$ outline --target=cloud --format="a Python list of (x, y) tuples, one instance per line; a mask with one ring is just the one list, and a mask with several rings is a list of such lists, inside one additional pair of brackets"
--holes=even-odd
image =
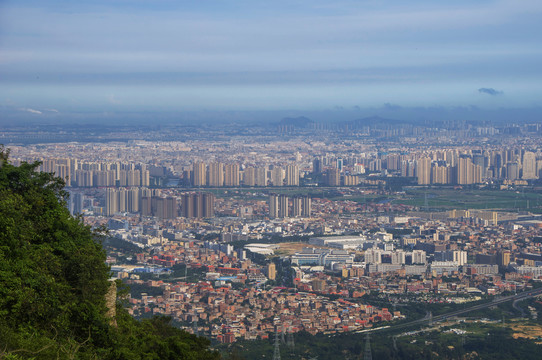
[(20, 110), (28, 112), (35, 114), (42, 114), (42, 112), (41, 111), (29, 108), (24, 108), (20, 109)]
[(495, 96), (503, 94), (503, 92), (492, 88), (479, 88), (478, 91), (480, 93), (487, 94), (493, 96)]
[(45, 111), (56, 113), (58, 113), (60, 112), (56, 109), (51, 108), (49, 109), (45, 109)]
[(394, 111), (399, 110), (402, 108), (401, 106), (389, 103), (385, 103), (383, 107), (387, 110), (390, 110)]
[(114, 94), (110, 94), (108, 97), (108, 101), (110, 104), (117, 105), (121, 104), (121, 101), (119, 99), (118, 100)]

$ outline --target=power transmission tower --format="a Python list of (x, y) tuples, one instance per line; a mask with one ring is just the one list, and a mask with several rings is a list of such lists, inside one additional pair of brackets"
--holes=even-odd
[(193, 327), (194, 333), (196, 336), (199, 336), (198, 329), (198, 319), (196, 318), (193, 323)]
[(370, 337), (369, 333), (367, 333), (366, 338), (365, 350), (364, 353), (363, 360), (372, 360), (372, 355), (370, 341)]
[(425, 191), (424, 202), (425, 211), (428, 211), (428, 202), (427, 191)]
[(278, 335), (278, 328), (275, 328), (275, 338), (274, 351), (273, 360), (281, 360), (280, 351), (280, 343)]
[(290, 328), (288, 332), (287, 341), (287, 346), (289, 346), (292, 350), (295, 347), (293, 334), (293, 330)]
[(466, 334), (465, 325), (464, 327), (464, 322), (462, 322), (460, 328), (462, 330), (462, 334), (461, 343), (462, 351), (465, 352)]

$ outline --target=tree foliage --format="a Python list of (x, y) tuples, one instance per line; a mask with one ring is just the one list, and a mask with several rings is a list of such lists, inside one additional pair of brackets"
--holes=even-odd
[(113, 326), (108, 316), (105, 296), (110, 286), (110, 272), (99, 234), (84, 225), (81, 219), (72, 217), (66, 207), (67, 194), (62, 180), (48, 173), (36, 172), (39, 163), (22, 163), (19, 167), (9, 163), (7, 151), (0, 145), (0, 358), (76, 359), (213, 359), (218, 356), (207, 349), (208, 341), (191, 335), (171, 326), (168, 318), (158, 318), (141, 322), (132, 319), (120, 306), (117, 311), (117, 326)]

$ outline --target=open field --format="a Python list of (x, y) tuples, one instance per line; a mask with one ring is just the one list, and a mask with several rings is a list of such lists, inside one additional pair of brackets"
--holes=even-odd
[(365, 195), (361, 188), (309, 187), (282, 187), (250, 188), (209, 188), (204, 190), (214, 193), (218, 197), (245, 199), (267, 200), (268, 194), (272, 193), (293, 196), (307, 196), (332, 200), (351, 200), (361, 204), (368, 203), (389, 203), (409, 205), (435, 211), (455, 209), (486, 209), (510, 211), (529, 211), (535, 213), (542, 213), (542, 192), (531, 189), (513, 190), (505, 190), (470, 188), (455, 188), (447, 186), (445, 187), (432, 187), (428, 188), (416, 187), (409, 188), (404, 192), (385, 194), (376, 194), (370, 188)]
[(538, 212), (542, 212), (542, 194), (537, 192), (531, 191), (522, 192), (518, 191), (502, 190), (467, 189), (433, 188), (428, 189), (418, 189), (408, 190), (403, 198), (395, 198), (392, 202), (422, 207), (426, 206), (431, 209), (439, 209), (443, 210), (452, 209), (480, 209), (527, 210)]
[(275, 254), (283, 256), (288, 255), (292, 255), (296, 252), (300, 252), (303, 248), (322, 248), (324, 247), (311, 245), (307, 243), (294, 242), (290, 242), (288, 243), (278, 243), (279, 247), (276, 251), (275, 249)]
[(511, 335), (516, 339), (518, 338), (537, 339), (542, 338), (542, 326), (538, 325), (523, 323), (513, 323), (508, 326), (515, 332)]

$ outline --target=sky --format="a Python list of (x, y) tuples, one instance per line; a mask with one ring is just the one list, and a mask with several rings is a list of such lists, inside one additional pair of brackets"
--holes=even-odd
[(495, 109), (504, 108), (527, 109), (541, 107), (542, 82), (542, 0), (431, 1), (427, 0), (342, 0), (238, 1), (127, 0), (64, 1), (60, 0), (0, 0), (0, 113), (23, 112), (29, 116), (81, 112), (121, 112), (274, 111), (288, 109), (315, 111), (334, 109), (468, 108)]

